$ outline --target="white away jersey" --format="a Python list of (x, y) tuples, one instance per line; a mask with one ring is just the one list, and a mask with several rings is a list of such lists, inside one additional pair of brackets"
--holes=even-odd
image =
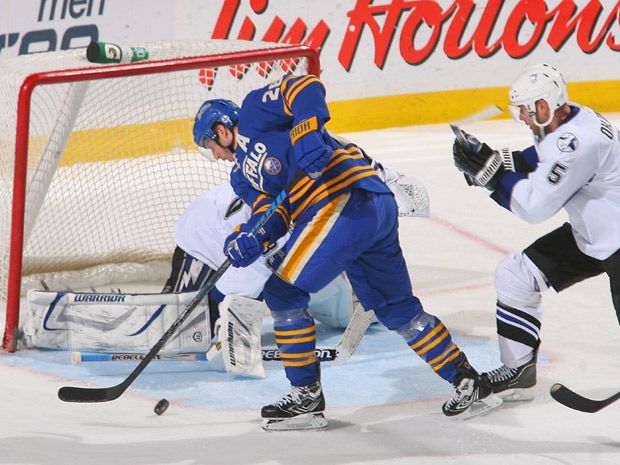
[[(229, 183), (224, 183), (206, 192), (192, 202), (178, 220), (176, 224), (176, 244), (189, 254), (206, 264), (213, 269), (217, 269), (226, 259), (223, 249), (225, 240), (232, 232), (236, 226), (247, 221), (251, 213), (251, 209), (238, 198)], [(256, 262), (245, 268), (236, 268), (230, 267), (218, 281), (217, 289), (225, 295), (232, 294), (255, 298), (262, 292), (265, 282), (271, 274), (270, 269), (266, 266), (264, 257), (260, 257)]]
[(512, 189), (509, 205), (510, 211), (529, 222), (539, 222), (551, 217), (563, 207), (567, 211), (578, 246), (582, 252), (602, 261), (620, 248), (620, 146), (618, 130), (603, 117), (588, 108), (571, 103), (571, 107), (580, 109), (575, 115), (535, 145), (539, 160), (536, 170), (517, 182)]

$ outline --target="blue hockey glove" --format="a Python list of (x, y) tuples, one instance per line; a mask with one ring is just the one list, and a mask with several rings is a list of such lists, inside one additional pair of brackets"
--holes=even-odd
[(318, 131), (311, 131), (295, 142), (294, 147), (294, 152), (298, 161), (300, 168), (312, 178), (317, 178), (324, 169), (333, 153), (333, 150), (325, 144)]
[(229, 235), (226, 240), (224, 246), (224, 252), (229, 258), (233, 267), (239, 268), (248, 266), (255, 262), (261, 255), (263, 251), (263, 247), (257, 236), (249, 232), (241, 231), (236, 231)]

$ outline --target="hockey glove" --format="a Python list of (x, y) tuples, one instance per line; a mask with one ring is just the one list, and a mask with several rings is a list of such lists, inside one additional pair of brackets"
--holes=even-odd
[(504, 172), (501, 155), (498, 152), (490, 148), (486, 143), (482, 143), (473, 136), (463, 131), (464, 142), (459, 142), (459, 138), (455, 140), (453, 146), (453, 154), (455, 166), (464, 174), (468, 185), (473, 185), (485, 187), (491, 190), (495, 190), (496, 186)]
[(326, 166), (333, 152), (331, 148), (325, 144), (319, 131), (310, 131), (294, 143), (294, 152), (299, 164), (299, 167), (312, 178), (317, 178)]
[(255, 262), (261, 255), (263, 251), (263, 247), (257, 235), (244, 231), (235, 231), (226, 238), (224, 246), (224, 252), (229, 258), (233, 267), (237, 268), (246, 267)]

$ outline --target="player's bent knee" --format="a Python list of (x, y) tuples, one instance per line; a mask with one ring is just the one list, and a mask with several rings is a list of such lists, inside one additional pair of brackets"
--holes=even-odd
[(541, 300), (541, 291), (546, 290), (548, 287), (544, 280), (540, 271), (529, 258), (522, 253), (510, 253), (501, 260), (496, 267), (495, 276), (495, 284), (498, 301), (517, 308), (524, 306), (537, 306)]
[(300, 325), (304, 326), (311, 325), (315, 322), (308, 312), (306, 308), (295, 308), (297, 309), (292, 309), (276, 311), (272, 311), (272, 316), (274, 320), (274, 326), (291, 325)]
[(266, 283), (263, 292), (264, 299), (267, 305), (272, 312), (285, 311), (294, 308), (307, 308), (309, 303), (310, 298), (308, 293), (283, 280), (273, 273)]
[(434, 328), (440, 321), (432, 315), (431, 315), (423, 311), (395, 330), (406, 341), (414, 340), (427, 328)]
[(423, 313), (423, 309), (421, 303), (417, 297), (412, 296), (409, 297), (403, 302), (395, 304), (388, 304), (382, 307), (375, 309), (375, 314), (378, 320), (386, 327), (391, 330), (397, 330)]

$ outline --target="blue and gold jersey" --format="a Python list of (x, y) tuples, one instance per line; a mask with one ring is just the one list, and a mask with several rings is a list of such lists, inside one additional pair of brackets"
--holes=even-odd
[[(291, 130), (302, 122), (312, 120), (326, 145), (333, 149), (333, 154), (320, 177), (314, 180), (304, 175), (290, 191), (288, 199), (278, 211), (281, 223), (276, 229), (287, 228), (291, 221), (295, 223), (307, 213), (317, 211), (329, 201), (350, 190), (360, 189), (378, 193), (392, 193), (374, 170), (360, 148), (353, 143), (340, 143), (323, 128), (330, 117), (325, 98), (325, 89), (319, 78), (313, 75), (296, 76), (288, 75), (278, 81), (249, 93), (241, 106), (236, 153), (237, 165), (232, 174), (231, 181), (236, 193), (252, 206), (255, 214), (268, 208), (272, 201), (295, 177), (299, 170), (293, 147)], [(270, 230), (274, 222), (270, 220)]]

